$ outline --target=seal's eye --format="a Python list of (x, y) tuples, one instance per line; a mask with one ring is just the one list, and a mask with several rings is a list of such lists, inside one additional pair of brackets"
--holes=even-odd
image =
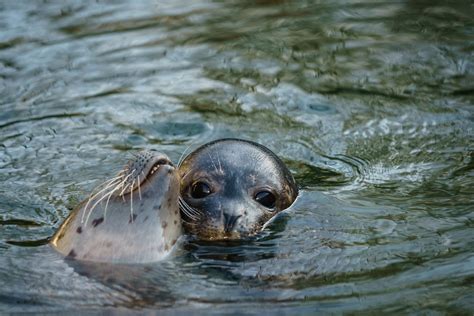
[(276, 200), (275, 195), (268, 191), (258, 191), (255, 196), (255, 200), (262, 205), (270, 209), (274, 208)]
[(191, 191), (191, 195), (192, 197), (197, 199), (206, 197), (207, 196), (212, 193), (210, 187), (206, 183), (202, 182), (197, 182), (192, 185)]

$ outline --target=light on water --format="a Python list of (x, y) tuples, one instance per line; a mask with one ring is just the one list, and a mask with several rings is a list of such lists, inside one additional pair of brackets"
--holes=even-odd
[[(473, 228), (474, 182), (474, 6), (471, 1), (326, 1), (142, 1), (111, 3), (71, 1), (53, 3), (33, 1), (4, 1), (0, 3), (0, 280), (0, 312), (36, 312), (126, 310), (141, 311), (222, 313), (245, 312), (250, 314), (381, 313), (473, 314), (474, 240)], [(89, 265), (65, 260), (46, 244), (68, 213), (98, 184), (115, 174), (134, 151), (157, 148), (177, 162), (186, 149), (223, 137), (239, 137), (262, 143), (279, 155), (291, 169), (302, 191), (294, 205), (266, 228), (257, 238), (235, 242), (184, 241), (171, 259), (156, 264), (132, 266)]]

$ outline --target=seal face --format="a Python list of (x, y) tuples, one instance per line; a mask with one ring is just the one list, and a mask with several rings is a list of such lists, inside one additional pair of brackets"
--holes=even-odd
[(187, 156), (179, 166), (179, 171), (181, 179), (180, 206), (182, 214), (184, 229), (202, 239), (236, 239), (251, 235), (260, 231), (265, 223), (281, 211), (289, 207), (297, 197), (298, 190), (292, 175), (282, 161), (272, 152), (267, 148), (259, 144), (249, 141), (237, 139), (222, 139), (203, 145)]
[(83, 202), (72, 212), (52, 238), (51, 245), (59, 252), (71, 258), (82, 260), (104, 262), (138, 263), (158, 261), (167, 256), (182, 233), (181, 220), (178, 204), (179, 188), (178, 172), (166, 155), (155, 152), (139, 152), (117, 176), (106, 182), (95, 191), (89, 199)]

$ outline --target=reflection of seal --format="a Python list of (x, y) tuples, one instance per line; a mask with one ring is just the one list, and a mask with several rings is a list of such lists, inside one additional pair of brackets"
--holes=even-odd
[(154, 152), (140, 152), (124, 169), (118, 176), (103, 184), (92, 197), (79, 205), (68, 217), (53, 237), (51, 243), (59, 252), (72, 258), (84, 260), (107, 262), (148, 262), (160, 260), (168, 254), (182, 232), (178, 203), (179, 183), (177, 172), (166, 155)]
[(296, 198), (298, 190), (291, 174), (282, 161), (266, 147), (253, 142), (236, 139), (222, 139), (204, 145), (187, 156), (179, 166), (179, 171), (181, 178), (181, 194), (180, 205), (185, 229), (203, 239), (234, 239), (254, 234), (259, 231), (267, 221), (279, 212), (289, 207)]

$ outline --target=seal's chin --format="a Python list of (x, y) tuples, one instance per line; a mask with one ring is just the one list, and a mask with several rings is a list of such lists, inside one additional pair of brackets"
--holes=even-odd
[(227, 230), (222, 226), (216, 226), (215, 223), (190, 223), (184, 219), (183, 224), (186, 230), (190, 235), (194, 235), (196, 237), (200, 240), (212, 241), (227, 240), (240, 240), (252, 237), (256, 235), (261, 231), (262, 227), (254, 227), (251, 229), (243, 231), (235, 230)]
[(238, 232), (228, 232), (221, 230), (217, 230), (209, 229), (206, 231), (200, 231), (193, 234), (201, 240), (211, 241), (228, 240), (240, 240), (248, 236), (244, 235)]

